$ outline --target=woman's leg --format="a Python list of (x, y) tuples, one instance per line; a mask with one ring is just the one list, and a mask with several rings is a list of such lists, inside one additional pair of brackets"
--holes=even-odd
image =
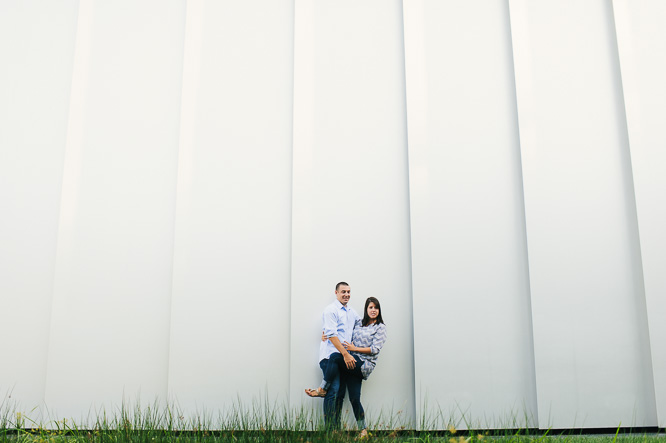
[(334, 382), (340, 378), (339, 361), (344, 361), (340, 353), (332, 353), (328, 359), (321, 360), (320, 364), (323, 374), (323, 379), (319, 387), (315, 389), (305, 389), (305, 393), (309, 396), (314, 397), (325, 397)]
[(352, 370), (347, 370), (343, 372), (346, 383), (350, 401), (356, 421), (360, 430), (362, 430), (366, 428), (364, 417), (364, 410), (360, 401), (362, 380), (363, 380), (360, 367), (361, 369), (362, 361), (355, 355), (356, 363), (356, 367)]
[[(337, 410), (338, 396), (340, 395), (341, 379), (339, 376), (331, 385), (329, 390), (325, 392), (323, 404), (324, 419), (325, 425), (327, 429), (336, 429), (339, 423), (338, 418)], [(320, 366), (324, 374), (325, 374), (330, 363), (329, 359), (325, 359), (320, 362)]]
[(329, 355), (329, 363), (326, 368), (324, 372), (323, 380), (320, 386), (323, 390), (328, 390), (330, 386), (333, 381), (340, 376), (339, 365), (339, 361), (345, 362), (341, 354), (336, 352)]

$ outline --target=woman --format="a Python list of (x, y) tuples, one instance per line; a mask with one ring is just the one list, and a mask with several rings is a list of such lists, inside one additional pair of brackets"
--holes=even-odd
[(329, 365), (330, 369), (326, 372), (321, 386), (315, 390), (306, 389), (306, 393), (313, 397), (325, 397), (326, 390), (332, 381), (339, 375), (345, 379), (354, 415), (361, 430), (359, 437), (367, 437), (367, 431), (364, 419), (364, 411), (360, 401), (362, 381), (368, 378), (376, 366), (378, 355), (386, 340), (386, 328), (382, 318), (380, 304), (377, 298), (369, 297), (365, 303), (363, 319), (356, 320), (352, 337), (352, 343), (344, 342), (343, 345), (355, 359), (357, 365), (352, 369), (348, 369), (340, 353), (336, 353), (330, 357), (335, 359), (338, 365)]

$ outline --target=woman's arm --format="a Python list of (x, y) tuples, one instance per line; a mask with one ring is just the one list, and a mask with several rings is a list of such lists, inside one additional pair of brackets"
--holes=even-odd
[(371, 345), (371, 350), (370, 354), (374, 355), (378, 354), (381, 350), (386, 341), (387, 337), (386, 332), (386, 328), (384, 324), (379, 324), (376, 332), (373, 337), (373, 341)]
[(348, 351), (352, 351), (364, 354), (372, 354), (372, 348), (368, 347), (363, 348), (357, 347), (352, 343), (344, 342), (343, 345)]
[(374, 355), (378, 354), (381, 350), (386, 340), (386, 328), (384, 324), (379, 324), (376, 332), (373, 336), (372, 343), (370, 347), (358, 347), (351, 343), (344, 342), (343, 345), (348, 351), (352, 351), (364, 354)]

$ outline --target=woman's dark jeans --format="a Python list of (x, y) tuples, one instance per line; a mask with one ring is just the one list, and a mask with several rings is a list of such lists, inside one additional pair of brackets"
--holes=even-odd
[(340, 353), (333, 353), (329, 358), (329, 363), (324, 374), (324, 380), (329, 383), (333, 383), (336, 378), (340, 376), (343, 385), (346, 385), (355, 418), (361, 428), (365, 428), (364, 419), (364, 410), (360, 401), (361, 393), (361, 387), (363, 379), (361, 371), (362, 361), (357, 355), (352, 355), (356, 361), (354, 369), (347, 369), (344, 359)]
[[(330, 384), (323, 402), (325, 426), (328, 429), (339, 429), (340, 427), (342, 405), (344, 400), (345, 390), (344, 380), (339, 372), (337, 360), (334, 353), (327, 359), (320, 360), (320, 366), (325, 377), (329, 376), (332, 374), (338, 374), (331, 379)], [(337, 356), (341, 356), (338, 352)]]

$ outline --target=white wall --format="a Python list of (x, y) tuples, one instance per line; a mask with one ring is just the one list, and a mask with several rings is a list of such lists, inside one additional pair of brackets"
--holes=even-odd
[(524, 210), (508, 5), (497, 1), (452, 2), (420, 1), (405, 3), (405, 27), (409, 137), (412, 260), (413, 270), (417, 415), (426, 427), (446, 427), (449, 421), (460, 427), (536, 427), (536, 400)]
[(74, 1), (56, 3), (45, 1), (8, 1), (0, 4), (0, 116), (0, 352), (0, 396), (11, 403), (16, 401), (22, 409), (28, 410), (43, 403), (56, 251), (62, 177), (67, 134), (69, 101), (76, 33), (78, 3)]
[(352, 286), (352, 306), (360, 311), (367, 295), (380, 298), (389, 338), (374, 374), (363, 385), (363, 399), (370, 421), (381, 427), (566, 427), (664, 426), (666, 403), (664, 302), (666, 233), (664, 164), (666, 104), (663, 23), (666, 11), (659, 1), (590, 0), (547, 3), (523, 0), (314, 2), (258, 0), (70, 1), (59, 3), (11, 0), (0, 3), (0, 301), (0, 395), (36, 422), (73, 418), (83, 425), (102, 407), (112, 411), (123, 402), (175, 401), (185, 414), (218, 417), (239, 402), (248, 407), (267, 400), (274, 407), (319, 412), (322, 403), (302, 394), (321, 378), (317, 362), (321, 310), (334, 299), (334, 284), (345, 279)]
[(105, 2), (80, 1), (66, 154), (64, 161), (47, 371), (45, 403), (54, 417), (71, 417), (81, 422), (89, 412), (141, 396), (144, 401), (166, 396), (174, 225), (184, 21), (184, 1), (159, 1), (135, 3), (131, 1)]
[(169, 363), (169, 396), (187, 410), (214, 414), (221, 407), (229, 408), (240, 400), (248, 406), (259, 401), (286, 403), (289, 383), (289, 324), (291, 227), (291, 128), (293, 59), (292, 55), (293, 7), (283, 2), (236, 2), (188, 1), (182, 104), (176, 215)]
[(297, 1), (295, 35), (292, 257), (290, 405), (295, 408), (303, 404), (319, 408), (322, 400), (305, 397), (302, 389), (319, 384), (322, 374), (317, 365), (318, 343), (321, 332), (321, 313), (326, 305), (335, 300), (334, 287), (339, 280), (349, 282), (352, 292), (351, 306), (361, 313), (367, 296), (375, 296), (380, 300), (389, 340), (381, 354), (381, 361), (371, 379), (362, 386), (367, 419), (376, 420), (382, 415), (396, 415), (396, 422), (412, 425), (415, 416), (413, 382), (413, 340), (410, 261), (407, 151), (402, 44), (402, 5), (397, 1), (376, 0), (362, 4), (350, 0), (336, 3)]
[(657, 423), (634, 193), (617, 49), (611, 4), (602, 0), (551, 3), (512, 1), (512, 23), (524, 186), (539, 420), (541, 427), (600, 427), (613, 425), (648, 426)]
[(666, 86), (662, 80), (666, 74), (666, 64), (662, 63), (666, 54), (666, 30), (662, 25), (666, 19), (666, 3), (657, 1), (630, 2), (617, 0), (613, 5), (616, 25), (630, 148), (643, 270), (656, 400), (659, 426), (666, 427), (666, 355), (661, 351), (666, 345), (666, 326), (661, 320), (666, 313), (666, 276), (663, 271), (666, 266), (666, 237), (663, 230), (666, 225), (666, 207), (664, 203), (666, 191), (666, 129), (663, 124), (666, 118)]

